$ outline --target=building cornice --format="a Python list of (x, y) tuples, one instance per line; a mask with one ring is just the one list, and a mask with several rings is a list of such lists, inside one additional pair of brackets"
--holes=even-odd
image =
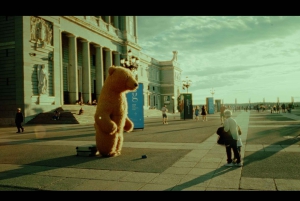
[(139, 51), (141, 50), (141, 47), (137, 44), (129, 41), (125, 41), (124, 44), (136, 49)]
[(78, 18), (73, 16), (61, 16), (61, 17), (66, 19), (72, 21), (72, 22), (84, 27), (87, 29), (96, 33), (111, 40), (119, 43), (124, 44), (124, 40), (123, 39), (116, 36), (114, 36), (107, 31), (97, 27), (93, 25), (92, 24)]

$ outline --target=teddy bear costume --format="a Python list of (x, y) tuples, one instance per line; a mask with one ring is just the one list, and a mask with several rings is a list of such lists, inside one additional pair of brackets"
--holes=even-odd
[(123, 143), (123, 132), (125, 131), (129, 132), (133, 130), (134, 126), (133, 122), (128, 118), (128, 106), (126, 96), (127, 92), (136, 90), (138, 86), (138, 83), (133, 74), (129, 69), (123, 67), (119, 67), (111, 66), (108, 70), (108, 76), (105, 81), (98, 99), (98, 103), (94, 117), (95, 121), (94, 125), (96, 133), (96, 145), (99, 152), (102, 156), (107, 157), (117, 156), (121, 154), (122, 147)]

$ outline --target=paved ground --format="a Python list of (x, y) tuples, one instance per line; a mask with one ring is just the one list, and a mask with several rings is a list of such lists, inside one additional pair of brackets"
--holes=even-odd
[[(76, 156), (76, 146), (88, 144), (95, 144), (95, 132), (91, 121), (84, 124), (68, 125), (55, 124), (47, 125), (25, 125), (25, 133), (17, 134), (14, 127), (0, 128), (0, 190), (18, 190), (83, 191), (87, 190), (108, 191), (226, 191), (273, 191), (300, 190), (300, 151), (299, 132), (300, 110), (296, 109), (291, 113), (272, 114), (268, 111), (257, 113), (257, 111), (239, 111), (233, 113), (243, 132), (242, 137), (244, 145), (242, 149), (244, 167), (225, 167), (226, 159), (225, 148), (216, 144), (217, 136), (215, 132), (220, 125), (219, 113), (208, 115), (208, 121), (180, 120), (178, 114), (169, 114), (169, 125), (162, 125), (161, 115), (157, 116), (146, 115), (144, 129), (138, 129), (130, 133), (125, 133), (122, 155), (114, 158), (90, 157), (82, 157)], [(142, 159), (141, 155), (147, 155), (147, 159)]]

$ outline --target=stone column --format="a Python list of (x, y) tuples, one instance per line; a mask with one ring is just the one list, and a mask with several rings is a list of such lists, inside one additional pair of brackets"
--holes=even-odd
[(120, 20), (121, 22), (120, 26), (120, 30), (124, 32), (125, 34), (127, 30), (127, 24), (126, 26), (127, 21), (127, 17), (125, 16), (120, 16)]
[(149, 101), (149, 95), (148, 82), (145, 82), (143, 85), (144, 99), (144, 109), (149, 109), (149, 104), (150, 106)]
[(100, 94), (104, 81), (103, 72), (104, 72), (103, 69), (103, 50), (101, 46), (99, 45), (95, 45), (96, 51), (96, 63), (95, 70), (96, 88), (96, 95), (97, 101), (98, 103), (98, 98)]
[(123, 31), (123, 20), (122, 16), (118, 16), (118, 18), (119, 24), (118, 22), (119, 26), (118, 27), (120, 31)]
[(110, 16), (104, 16), (105, 22), (109, 24), (110, 24)]
[(59, 52), (59, 54), (60, 58), (59, 56), (60, 62), (59, 61), (60, 69), (60, 84), (61, 82), (60, 87), (60, 101), (61, 105), (64, 105), (64, 89), (63, 74), (64, 76), (63, 71), (63, 67), (64, 69), (63, 62), (63, 56), (62, 51), (63, 53), (62, 46), (63, 42), (62, 41), (62, 30), (60, 30), (59, 33), (60, 33), (59, 36), (59, 45), (60, 43), (59, 49), (60, 54)]
[(77, 68), (78, 70), (77, 63), (77, 37), (73, 35), (69, 34), (67, 35), (69, 38), (69, 64), (68, 68), (69, 88), (69, 101), (71, 104), (75, 104), (76, 101), (79, 100), (78, 95), (78, 79)]
[(105, 80), (108, 75), (108, 70), (111, 65), (112, 67), (112, 55), (111, 50), (107, 48), (103, 48), (105, 52), (105, 57), (104, 72), (105, 72), (104, 75), (105, 76), (104, 79)]
[(82, 76), (82, 95), (84, 103), (87, 103), (89, 100), (92, 104), (91, 95), (91, 77), (90, 58), (90, 43), (86, 40), (81, 40), (81, 41), (83, 45), (83, 57)]
[(119, 20), (118, 22), (119, 16), (113, 16), (114, 20), (114, 27), (118, 29), (119, 29)]
[(113, 52), (114, 56), (114, 62), (113, 62), (115, 66), (120, 66), (120, 53), (116, 51)]
[(134, 21), (134, 30), (135, 42), (138, 43), (138, 39), (137, 28), (137, 16), (135, 16), (133, 17)]

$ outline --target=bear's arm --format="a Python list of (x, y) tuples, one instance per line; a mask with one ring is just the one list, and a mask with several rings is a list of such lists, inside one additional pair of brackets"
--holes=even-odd
[(98, 127), (101, 130), (105, 133), (109, 134), (111, 135), (116, 133), (117, 131), (117, 126), (115, 122), (111, 120), (110, 115), (111, 111), (104, 111), (95, 114), (95, 123)]
[(132, 121), (127, 117), (126, 117), (125, 121), (124, 130), (128, 132), (132, 131), (134, 127), (134, 125)]

